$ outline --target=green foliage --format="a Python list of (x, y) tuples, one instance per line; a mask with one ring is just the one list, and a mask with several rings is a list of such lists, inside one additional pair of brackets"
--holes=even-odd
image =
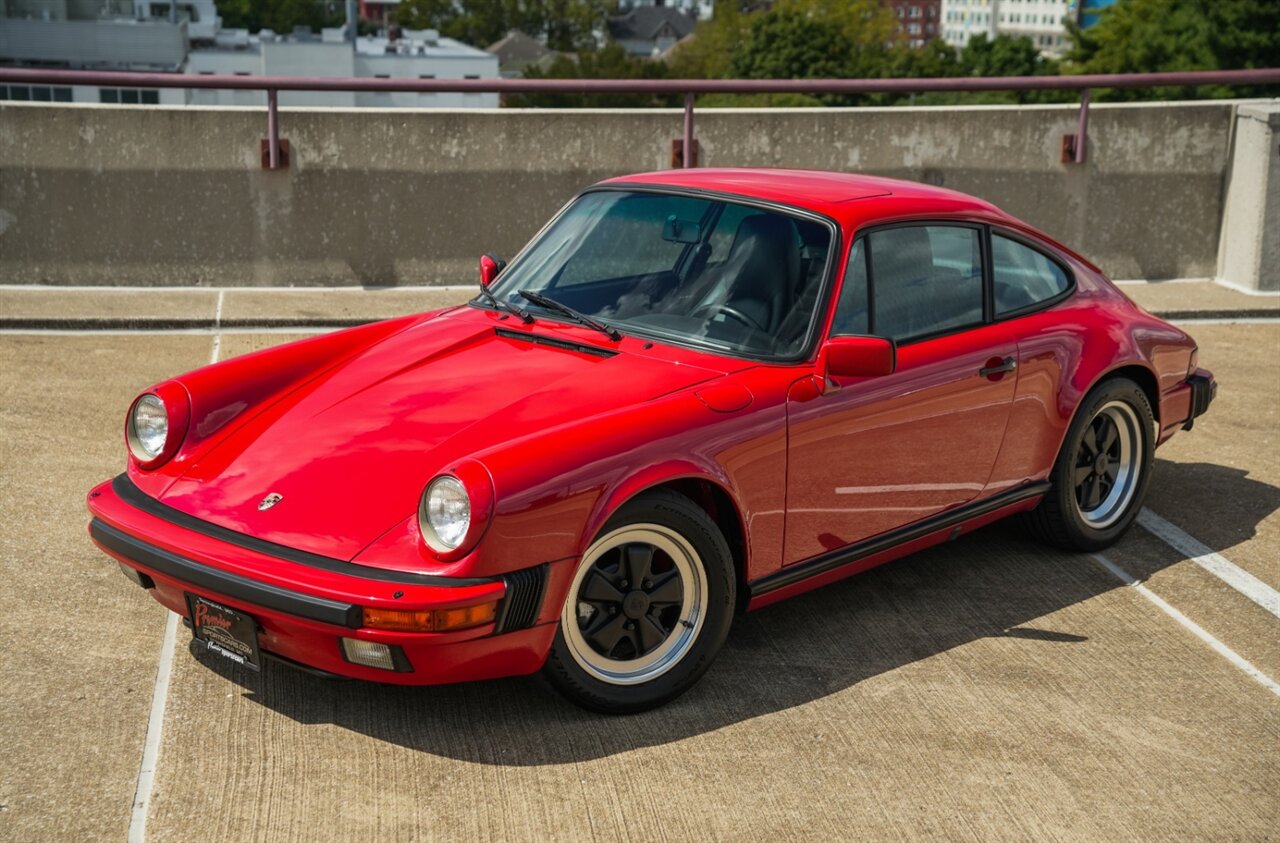
[(550, 49), (566, 51), (594, 49), (595, 45), (595, 31), (603, 28), (606, 18), (613, 6), (612, 0), (402, 0), (395, 13), (397, 22), (411, 29), (436, 29), (444, 35), (482, 48), (504, 37), (509, 31), (517, 29), (534, 36), (544, 36)]
[(837, 78), (847, 75), (851, 60), (851, 45), (843, 39), (839, 32), (824, 21), (781, 8), (776, 8), (752, 20), (740, 49), (733, 52), (730, 67), (733, 76), (752, 79)]
[[(1280, 2), (1269, 0), (1124, 0), (1103, 11), (1100, 23), (1085, 32), (1069, 24), (1074, 47), (1063, 62), (1045, 58), (1030, 39), (978, 34), (959, 52), (938, 39), (912, 50), (897, 36), (895, 16), (877, 0), (719, 0), (713, 18), (698, 23), (692, 37), (678, 44), (665, 64), (628, 57), (618, 48), (561, 59), (544, 73), (533, 67), (525, 74), (532, 78), (731, 78), (767, 79), (840, 78), (941, 78), (967, 76), (1040, 76), (1064, 73), (1112, 73), (1280, 66)], [(788, 94), (706, 95), (698, 98), (699, 107), (798, 106), (908, 103), (924, 105), (1073, 102), (1079, 97), (1074, 91), (885, 94), (854, 96)], [(511, 105), (677, 105), (678, 97), (556, 95), (511, 98)], [(1276, 95), (1275, 88), (1096, 92), (1114, 98)], [(405, 7), (436, 3), (456, 11), (481, 0), (406, 0)], [(526, 9), (545, 9), (552, 0), (482, 0)], [(583, 29), (575, 23), (559, 42), (573, 43)], [(528, 31), (550, 33), (533, 22), (522, 25)], [(570, 5), (587, 0), (559, 0)]]
[[(524, 72), (525, 79), (650, 79), (663, 78), (666, 69), (661, 63), (633, 57), (614, 42), (597, 51), (581, 53), (576, 56), (559, 55), (544, 72), (536, 66), (528, 66)], [(543, 107), (566, 108), (608, 107), (651, 107), (674, 106), (681, 103), (678, 95), (614, 94), (539, 94), (514, 94), (507, 97), (506, 104), (512, 107)]]
[(341, 26), (345, 18), (345, 11), (341, 3), (328, 3), (321, 0), (219, 0), (218, 9), (224, 25), (229, 28), (244, 28), (254, 32), (265, 28), (287, 35), (296, 27), (307, 27), (314, 31), (327, 27)]
[[(1073, 48), (1067, 57), (1073, 71), (1084, 73), (1127, 73), (1280, 67), (1280, 3), (1271, 0), (1126, 0), (1102, 11), (1099, 23), (1085, 31), (1072, 26)], [(1104, 99), (1177, 99), (1200, 96), (1255, 96), (1276, 95), (1277, 89), (1259, 88), (1135, 89), (1100, 92)]]

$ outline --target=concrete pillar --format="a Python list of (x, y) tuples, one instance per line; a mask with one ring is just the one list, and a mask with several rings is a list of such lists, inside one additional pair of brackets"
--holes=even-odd
[(1246, 291), (1280, 293), (1280, 103), (1240, 105), (1236, 111), (1232, 157), (1228, 174), (1217, 262), (1218, 281)]

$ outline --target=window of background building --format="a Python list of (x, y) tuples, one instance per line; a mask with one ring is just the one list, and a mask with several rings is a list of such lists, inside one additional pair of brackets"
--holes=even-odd
[(111, 88), (99, 88), (100, 103), (109, 104), (142, 104), (159, 105), (159, 90), (125, 88), (121, 89)]
[(0, 85), (0, 100), (48, 102), (72, 102), (72, 89), (67, 87), (30, 86), (19, 85)]

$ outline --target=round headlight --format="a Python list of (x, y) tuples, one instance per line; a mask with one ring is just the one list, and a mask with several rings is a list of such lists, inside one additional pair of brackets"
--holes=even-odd
[(460, 480), (450, 475), (445, 475), (437, 478), (429, 484), (420, 504), (419, 521), (423, 537), (431, 548), (442, 553), (457, 548), (465, 537), (470, 526), (471, 512), (470, 499), (466, 489)]
[(158, 396), (147, 392), (136, 401), (130, 414), (128, 444), (134, 456), (140, 461), (147, 462), (155, 459), (163, 451), (169, 432), (169, 418), (164, 404)]

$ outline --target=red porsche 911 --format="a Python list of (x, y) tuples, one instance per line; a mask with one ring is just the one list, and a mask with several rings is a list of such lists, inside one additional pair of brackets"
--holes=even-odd
[(1189, 335), (1134, 306), (1089, 261), (984, 201), (948, 190), (881, 178), (807, 171), (690, 169), (609, 179), (576, 196), (510, 264), (484, 256), (479, 295), (465, 305), (358, 327), (232, 359), (159, 383), (134, 400), (126, 418), (127, 471), (90, 491), (91, 538), (162, 604), (183, 616), (202, 645), (254, 670), (267, 658), (341, 676), (401, 684), (445, 683), (542, 672), (576, 703), (605, 712), (633, 712), (664, 703), (691, 687), (712, 663), (733, 617), (1018, 514), (1044, 541), (1081, 551), (1106, 547), (1130, 527), (1152, 479), (1154, 449), (1206, 410), (1216, 391)]

